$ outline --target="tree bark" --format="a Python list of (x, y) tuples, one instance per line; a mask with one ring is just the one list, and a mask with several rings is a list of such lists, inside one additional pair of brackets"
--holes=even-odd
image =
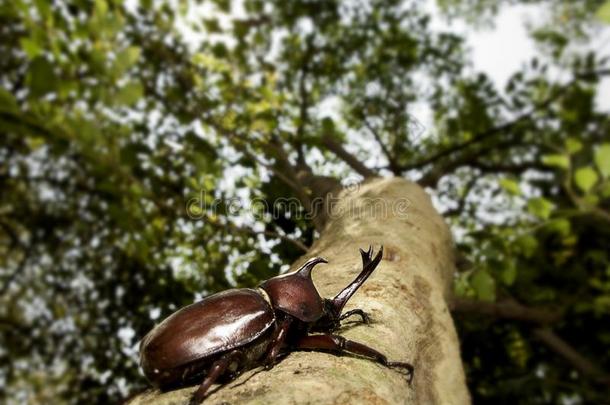
[[(292, 352), (270, 371), (251, 370), (227, 385), (216, 388), (206, 400), (208, 404), (444, 404), (466, 404), (470, 402), (459, 351), (459, 342), (448, 307), (454, 270), (454, 247), (448, 227), (432, 206), (429, 196), (416, 184), (397, 178), (368, 180), (356, 190), (345, 190), (329, 205), (328, 220), (321, 236), (308, 253), (294, 264), (293, 269), (312, 256), (324, 256), (330, 264), (318, 266), (313, 273), (314, 282), (323, 297), (332, 297), (351, 281), (362, 269), (358, 248), (384, 245), (384, 257), (376, 271), (348, 303), (346, 309), (362, 308), (371, 316), (372, 324), (349, 323), (339, 331), (342, 336), (368, 345), (387, 355), (389, 360), (412, 363), (415, 368), (413, 383), (409, 385), (404, 374), (361, 358), (310, 352)], [(163, 394), (151, 390), (135, 398), (129, 404), (186, 404), (196, 386)]]

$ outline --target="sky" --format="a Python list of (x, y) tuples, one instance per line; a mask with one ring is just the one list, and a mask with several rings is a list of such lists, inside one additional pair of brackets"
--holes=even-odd
[[(517, 5), (503, 8), (495, 20), (495, 24), (492, 29), (476, 30), (472, 28), (457, 27), (458, 31), (465, 32), (472, 50), (472, 61), (476, 69), (487, 73), (500, 88), (504, 87), (512, 73), (518, 71), (520, 67), (537, 54), (535, 44), (529, 37), (527, 29), (528, 24), (539, 22), (540, 17), (544, 15), (543, 7), (535, 5)], [(600, 29), (590, 47), (606, 55), (610, 55), (610, 26), (600, 27)], [(598, 106), (603, 110), (610, 112), (610, 77), (602, 81), (597, 99)]]
[[(482, 72), (488, 75), (498, 89), (504, 89), (511, 75), (518, 71), (535, 56), (540, 54), (528, 32), (528, 26), (540, 24), (547, 18), (544, 5), (512, 5), (503, 7), (493, 21), (493, 26), (483, 27), (476, 27), (458, 19), (450, 22), (441, 16), (434, 0), (428, 0), (423, 3), (426, 11), (432, 16), (431, 25), (436, 31), (449, 31), (463, 35), (470, 50), (471, 72)], [(610, 55), (610, 25), (604, 26), (600, 24), (598, 28), (599, 31), (589, 47), (606, 55)], [(596, 101), (600, 110), (610, 112), (610, 78), (606, 78), (599, 86), (599, 93)], [(426, 128), (432, 128), (432, 112), (427, 106), (422, 104), (413, 110), (414, 115)], [(561, 72), (551, 71), (555, 78), (562, 79)], [(581, 52), (586, 50), (579, 44), (580, 49), (575, 50)]]

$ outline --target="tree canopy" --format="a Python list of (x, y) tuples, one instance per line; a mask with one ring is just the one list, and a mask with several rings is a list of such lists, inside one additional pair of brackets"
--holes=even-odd
[[(181, 306), (210, 293), (235, 286), (251, 286), (278, 273), (307, 250), (325, 224), (314, 203), (340, 186), (375, 176), (403, 176), (426, 187), (453, 228), (461, 259), (455, 277), (455, 312), (471, 394), (475, 402), (495, 401), (595, 403), (607, 398), (610, 373), (610, 118), (595, 102), (601, 80), (610, 74), (607, 55), (587, 46), (610, 17), (610, 2), (439, 0), (443, 15), (470, 20), (491, 19), (499, 7), (535, 3), (549, 9), (549, 20), (531, 29), (539, 54), (499, 89), (484, 72), (473, 72), (465, 39), (449, 29), (436, 30), (418, 0), (329, 1), (325, 0), (115, 1), (0, 0), (0, 289), (0, 399), (20, 403), (105, 403), (123, 398), (147, 385), (137, 368), (137, 341), (158, 321)], [(432, 122), (425, 128), (414, 113), (423, 105), (432, 112)]]

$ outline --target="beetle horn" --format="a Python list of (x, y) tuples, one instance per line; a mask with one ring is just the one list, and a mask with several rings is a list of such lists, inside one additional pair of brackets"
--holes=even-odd
[(304, 277), (311, 277), (311, 272), (312, 270), (317, 264), (322, 263), (327, 263), (329, 262), (325, 259), (321, 257), (314, 257), (306, 262), (306, 263), (297, 270), (296, 273)]
[(371, 245), (366, 253), (361, 248), (360, 251), (362, 258), (362, 262), (363, 268), (360, 274), (346, 287), (331, 300), (335, 317), (339, 317), (344, 306), (351, 297), (367, 279), (373, 272), (381, 260), (383, 255), (383, 246), (381, 246), (374, 259), (372, 257), (373, 250)]
[[(363, 268), (371, 262), (372, 258), (373, 249), (371, 245), (370, 245), (368, 250), (366, 252), (362, 249), (360, 248), (359, 250), (362, 256)], [(381, 253), (383, 250), (383, 245), (381, 248)]]

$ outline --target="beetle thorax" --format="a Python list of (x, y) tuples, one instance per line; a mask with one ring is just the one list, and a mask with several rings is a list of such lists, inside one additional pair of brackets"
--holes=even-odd
[(267, 294), (271, 301), (272, 307), (276, 310), (280, 310), (304, 322), (315, 322), (324, 315), (324, 308), (323, 301), (313, 283), (310, 274), (303, 274), (298, 272), (272, 278), (266, 281), (260, 286)]

